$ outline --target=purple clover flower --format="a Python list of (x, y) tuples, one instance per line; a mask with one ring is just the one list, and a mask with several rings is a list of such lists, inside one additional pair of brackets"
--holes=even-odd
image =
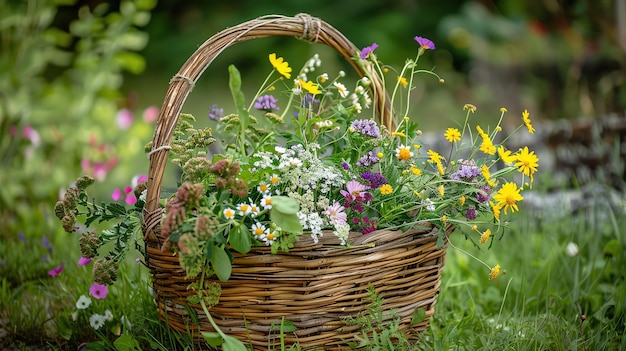
[(365, 47), (361, 50), (360, 54), (360, 58), (364, 60), (365, 59), (371, 54), (372, 54), (374, 50), (378, 47), (378, 45), (377, 43), (373, 43), (372, 45)]
[(478, 216), (478, 212), (475, 208), (470, 206), (466, 212), (465, 217), (466, 215), (467, 220), (471, 221), (472, 220), (476, 219)]
[(356, 166), (359, 167), (368, 167), (377, 163), (381, 160), (380, 159), (374, 152), (375, 151), (369, 151), (356, 162)]
[(351, 127), (360, 132), (364, 135), (375, 138), (380, 138), (380, 130), (378, 126), (374, 120), (366, 119), (362, 119), (360, 120), (356, 120), (352, 122)]
[(434, 50), (435, 48), (435, 44), (430, 40), (426, 38), (418, 36), (415, 36), (414, 39), (420, 46), (422, 48), (426, 50)]
[(270, 95), (263, 95), (258, 98), (254, 104), (254, 108), (259, 110), (263, 110), (269, 112), (273, 110), (277, 110), (281, 109), (276, 105), (277, 100), (274, 96)]
[(208, 117), (213, 120), (217, 120), (224, 116), (224, 112), (223, 108), (219, 108), (216, 104), (212, 104), (214, 105), (211, 105), (209, 110)]
[(450, 175), (450, 179), (460, 181), (470, 181), (474, 180), (477, 176), (481, 174), (480, 170), (477, 166), (471, 165), (462, 164), (458, 170)]
[(477, 192), (476, 196), (478, 201), (482, 203), (486, 202), (490, 200), (490, 196), (489, 194), (491, 190), (489, 186), (484, 186)]

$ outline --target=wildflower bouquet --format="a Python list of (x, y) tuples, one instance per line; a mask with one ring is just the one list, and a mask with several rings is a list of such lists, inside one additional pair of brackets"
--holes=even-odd
[[(229, 87), (236, 111), (225, 115), (217, 105), (211, 106), (209, 117), (217, 122), (216, 139), (211, 128), (195, 129), (193, 116), (181, 113), (172, 132), (171, 142), (164, 146), (147, 145), (150, 154), (167, 150), (169, 161), (182, 170), (176, 191), (162, 194), (158, 210), (159, 248), (148, 248), (148, 255), (158, 249), (178, 258), (188, 280), (185, 303), (201, 305), (214, 329), (220, 331), (206, 309), (213, 306), (215, 313), (225, 313), (218, 306), (220, 287), (234, 287), (228, 283), (235, 269), (243, 277), (242, 286), (250, 285), (250, 268), (239, 268), (249, 252), (278, 254), (279, 259), (264, 258), (263, 274), (269, 275), (283, 264), (288, 267), (292, 261), (279, 255), (298, 249), (305, 261), (314, 249), (322, 246), (349, 253), (359, 248), (370, 248), (378, 244), (364, 239), (382, 231), (401, 233), (424, 229), (435, 234), (437, 248), (446, 247), (451, 229), (455, 228), (478, 245), (493, 242), (495, 234), (502, 233), (509, 215), (519, 210), (518, 203), (523, 200), (522, 190), (531, 186), (538, 161), (537, 156), (526, 147), (509, 151), (504, 144), (510, 136), (525, 126), (530, 134), (534, 132), (527, 110), (523, 112), (521, 126), (506, 136), (501, 125), (507, 111), (503, 107), (494, 128), (482, 128), (470, 119), (477, 107), (467, 104), (455, 127), (446, 128), (440, 136), (448, 144), (438, 151), (426, 143), (411, 110), (411, 90), (421, 76), (443, 80), (435, 72), (419, 68), (419, 58), (436, 47), (431, 40), (415, 36), (416, 55), (397, 70), (383, 64), (376, 58), (377, 43), (357, 51), (351, 62), (366, 74), (350, 84), (344, 72), (324, 72), (318, 55), (309, 59), (297, 73), (291, 65), (276, 53), (269, 54), (268, 75), (253, 98), (246, 99), (242, 91), (242, 77), (235, 66), (229, 66)], [(134, 190), (139, 201), (128, 210), (124, 206), (89, 203), (83, 179), (68, 191), (70, 200), (57, 204), (57, 213), (68, 230), (74, 230), (78, 203), (88, 206), (87, 221), (119, 219), (118, 226), (99, 235), (86, 230), (92, 249), (116, 236), (116, 250), (107, 256), (104, 266), (112, 272), (134, 232), (146, 201), (144, 182)], [(240, 290), (229, 299), (256, 304), (267, 298), (242, 297)], [(486, 266), (491, 280), (499, 275), (500, 265)], [(411, 275), (402, 280), (400, 290), (409, 290)], [(415, 320), (420, 304), (411, 305), (412, 325)], [(353, 274), (334, 269), (321, 282), (335, 274)], [(163, 310), (171, 310), (172, 303), (163, 302)], [(409, 266), (413, 267), (424, 259), (415, 258)], [(97, 250), (82, 253), (93, 257)], [(163, 266), (171, 266), (166, 255)], [(414, 235), (405, 240), (422, 240)], [(222, 284), (209, 279), (215, 276)]]

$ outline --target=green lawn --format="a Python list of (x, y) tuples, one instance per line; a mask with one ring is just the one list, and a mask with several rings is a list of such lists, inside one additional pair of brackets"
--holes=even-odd
[[(496, 240), (490, 249), (479, 251), (458, 232), (452, 235), (435, 315), (416, 350), (626, 350), (625, 330), (626, 288), (624, 277), (626, 270), (625, 238), (626, 218), (623, 201), (612, 206), (603, 201), (607, 198), (599, 194), (576, 212), (551, 212), (549, 208), (525, 209), (501, 241)], [(105, 300), (92, 299), (88, 308), (79, 309), (76, 304), (82, 294), (87, 296), (91, 281), (89, 268), (77, 266), (78, 252), (76, 238), (61, 232), (46, 237), (52, 246), (48, 252), (41, 242), (41, 237), (3, 240), (0, 244), (2, 282), (0, 289), (1, 348), (75, 350), (82, 343), (89, 342), (90, 348), (128, 350), (137, 345), (144, 349), (197, 349), (186, 336), (169, 331), (157, 318), (150, 290), (147, 270), (132, 258), (122, 266), (118, 284), (114, 285)], [(491, 265), (500, 264), (504, 274), (491, 282), (488, 278), (489, 270), (467, 252)], [(96, 331), (90, 325), (90, 317), (96, 314), (111, 317)], [(48, 276), (47, 271), (62, 261), (66, 262), (63, 272), (55, 277)], [(575, 243), (579, 251), (574, 255), (567, 250), (568, 243)], [(46, 254), (46, 264), (40, 259)]]

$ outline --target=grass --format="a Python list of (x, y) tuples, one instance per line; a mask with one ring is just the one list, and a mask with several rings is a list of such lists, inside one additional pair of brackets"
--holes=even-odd
[[(626, 350), (626, 340), (623, 335), (626, 328), (626, 284), (624, 280), (626, 269), (625, 239), (626, 217), (623, 203), (613, 206), (601, 201), (590, 201), (588, 206), (571, 215), (547, 214), (545, 210), (527, 210), (501, 242), (496, 242), (491, 249), (479, 252), (457, 232), (452, 237), (453, 246), (470, 252), (491, 265), (500, 264), (507, 273), (490, 282), (487, 267), (454, 248), (449, 248), (436, 313), (416, 350)], [(89, 269), (72, 263), (79, 259), (76, 238), (65, 234), (55, 234), (51, 253), (41, 246), (41, 238), (32, 233), (23, 240), (12, 238), (0, 242), (0, 253), (3, 258), (0, 268), (0, 348), (74, 350), (84, 343), (89, 343), (89, 349), (101, 350), (118, 349), (192, 350), (200, 348), (185, 335), (171, 331), (158, 319), (149, 286), (149, 279), (146, 269), (132, 258), (121, 267), (120, 282), (113, 287), (105, 300), (93, 300), (88, 309), (78, 310), (75, 303), (81, 295), (87, 295), (91, 281)], [(94, 313), (104, 314), (108, 309), (113, 317), (97, 331), (90, 327), (89, 318)], [(49, 277), (46, 272), (60, 262), (62, 257), (66, 264), (63, 273), (56, 277)], [(569, 242), (578, 245), (578, 253), (572, 257), (565, 252)], [(42, 263), (40, 256), (48, 253), (48, 263)]]

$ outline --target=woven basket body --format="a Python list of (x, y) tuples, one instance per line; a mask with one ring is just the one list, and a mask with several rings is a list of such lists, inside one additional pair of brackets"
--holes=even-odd
[[(341, 349), (361, 335), (360, 326), (346, 323), (347, 319), (366, 312), (371, 303), (368, 297), (368, 287), (374, 287), (377, 295), (383, 299), (384, 319), (388, 322), (396, 318), (400, 321), (400, 328), (409, 339), (416, 339), (418, 332), (426, 329), (434, 308), (445, 258), (445, 248), (437, 248), (438, 229), (425, 222), (422, 230), (400, 231), (378, 230), (370, 234), (350, 233), (351, 248), (342, 247), (332, 233), (327, 233), (316, 244), (306, 235), (287, 253), (272, 255), (268, 247), (255, 247), (245, 256), (234, 252), (233, 272), (229, 281), (220, 283), (222, 290), (219, 303), (210, 309), (211, 316), (223, 331), (258, 349), (267, 349), (278, 342), (280, 323), (286, 320), (296, 325), (296, 331), (282, 335), (288, 345), (297, 343), (304, 349)], [(323, 43), (333, 48), (352, 64), (358, 74), (371, 77), (375, 107), (382, 124), (393, 129), (389, 105), (380, 80), (369, 66), (360, 66), (351, 60), (357, 49), (338, 31), (321, 20), (305, 15), (293, 17), (272, 16), (257, 19), (225, 30), (208, 39), (187, 61), (171, 81), (157, 122), (150, 159), (149, 179), (143, 223), (147, 263), (152, 272), (155, 298), (161, 317), (174, 329), (200, 336), (200, 331), (214, 331), (199, 305), (190, 305), (186, 297), (194, 293), (187, 288), (192, 281), (186, 278), (175, 254), (160, 251), (164, 240), (159, 233), (162, 215), (159, 200), (167, 154), (173, 130), (188, 94), (199, 77), (220, 52), (234, 43), (255, 38), (280, 35), (297, 37), (308, 41)], [(410, 324), (416, 309), (424, 309), (426, 317), (418, 323)], [(189, 313), (194, 309), (198, 324)]]

